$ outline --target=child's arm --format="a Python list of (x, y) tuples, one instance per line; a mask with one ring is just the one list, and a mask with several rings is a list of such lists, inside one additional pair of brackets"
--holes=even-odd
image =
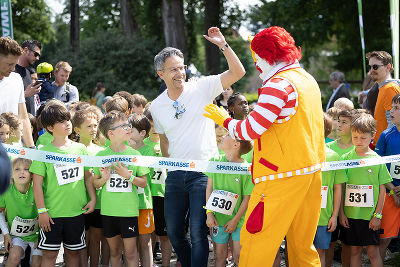
[(117, 164), (112, 163), (112, 165), (117, 174), (124, 178), (133, 184), (140, 187), (145, 188), (147, 185), (147, 180), (146, 175), (144, 175), (136, 177), (131, 181), (130, 180), (132, 175), (131, 174), (131, 173), (126, 166), (122, 164), (117, 161)]
[(7, 253), (9, 250), (9, 248), (13, 246), (9, 232), (8, 225), (6, 221), (4, 213), (5, 209), (6, 208), (0, 208), (0, 228), (2, 232), (4, 239), (4, 246)]
[(342, 194), (342, 184), (334, 184), (334, 188), (333, 193), (334, 193), (333, 202), (333, 212), (331, 217), (328, 223), (328, 232), (332, 232), (336, 229), (337, 225), (337, 219), (339, 212), (341, 204)]
[[(207, 218), (206, 223), (209, 228), (212, 228), (219, 225), (212, 211), (206, 211), (206, 214)], [(206, 204), (213, 190), (213, 182), (212, 178), (208, 177), (207, 185), (206, 190)]]
[(101, 167), (99, 170), (101, 174), (101, 176), (97, 174), (93, 174), (93, 184), (95, 188), (99, 188), (103, 186), (107, 181), (110, 177), (111, 170), (111, 166), (107, 167)]
[(54, 224), (53, 220), (52, 219), (47, 212), (45, 205), (44, 200), (42, 184), (43, 184), (43, 176), (37, 174), (33, 174), (33, 191), (36, 205), (38, 209), (38, 210), (45, 209), (46, 211), (41, 213), (39, 213), (39, 226), (44, 232), (48, 232), (51, 231), (50, 223)]
[[(376, 206), (375, 213), (382, 214), (383, 207), (384, 203), (386, 188), (385, 190), (385, 185), (380, 185), (379, 188), (379, 192), (378, 201)], [(369, 224), (369, 228), (373, 230), (379, 230), (381, 224), (381, 220), (373, 216)]]
[(88, 171), (85, 171), (84, 178), (85, 182), (85, 186), (90, 198), (90, 201), (81, 209), (83, 210), (87, 210), (83, 213), (86, 214), (93, 212), (95, 208), (97, 199), (96, 192), (93, 182), (92, 170)]
[(225, 227), (225, 232), (229, 233), (233, 233), (236, 229), (238, 223), (241, 218), (245, 213), (247, 209), (250, 197), (249, 195), (245, 195), (244, 197), (243, 195), (243, 199), (236, 215), (229, 221), (225, 224), (224, 229)]
[(345, 190), (343, 188), (347, 185), (343, 184), (341, 186), (343, 193), (342, 192), (340, 199), (341, 199), (340, 208), (340, 212), (339, 210), (340, 215), (339, 217), (340, 223), (343, 227), (348, 228), (350, 227), (348, 221), (347, 217), (344, 212), (344, 194)]

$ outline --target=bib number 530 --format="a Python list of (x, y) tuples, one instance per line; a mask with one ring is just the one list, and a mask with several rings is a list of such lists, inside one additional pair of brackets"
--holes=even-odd
[(206, 209), (214, 211), (220, 213), (228, 215), (232, 215), (232, 214), (234, 210), (239, 196), (237, 194), (222, 190), (214, 190), (211, 194), (206, 204)]

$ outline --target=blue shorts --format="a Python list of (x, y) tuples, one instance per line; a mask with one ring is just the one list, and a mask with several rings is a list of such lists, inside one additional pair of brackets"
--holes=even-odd
[(231, 237), (232, 235), (232, 240), (235, 241), (240, 241), (240, 232), (241, 228), (236, 228), (236, 230), (232, 233), (228, 233), (224, 231), (224, 227), (222, 226), (217, 226), (212, 229), (212, 240), (216, 243), (220, 244), (224, 244), (228, 243), (230, 235)]
[(332, 232), (328, 232), (327, 230), (327, 226), (318, 226), (314, 240), (314, 246), (319, 249), (328, 249), (331, 241)]

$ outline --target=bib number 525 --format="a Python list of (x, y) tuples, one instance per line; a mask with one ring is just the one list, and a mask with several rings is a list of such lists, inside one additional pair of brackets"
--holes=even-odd
[(119, 188), (128, 188), (129, 185), (127, 180), (119, 178), (114, 177), (110, 177), (110, 187)]

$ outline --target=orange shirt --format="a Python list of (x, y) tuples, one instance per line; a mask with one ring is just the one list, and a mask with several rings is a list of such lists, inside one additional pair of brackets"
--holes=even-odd
[(400, 86), (393, 82), (389, 82), (380, 88), (376, 104), (374, 113), (374, 117), (377, 122), (376, 129), (376, 134), (372, 144), (376, 145), (380, 135), (383, 131), (387, 129), (388, 125), (386, 116), (385, 115), (386, 111), (390, 111), (391, 107), (391, 103), (393, 98), (396, 94), (400, 93)]

